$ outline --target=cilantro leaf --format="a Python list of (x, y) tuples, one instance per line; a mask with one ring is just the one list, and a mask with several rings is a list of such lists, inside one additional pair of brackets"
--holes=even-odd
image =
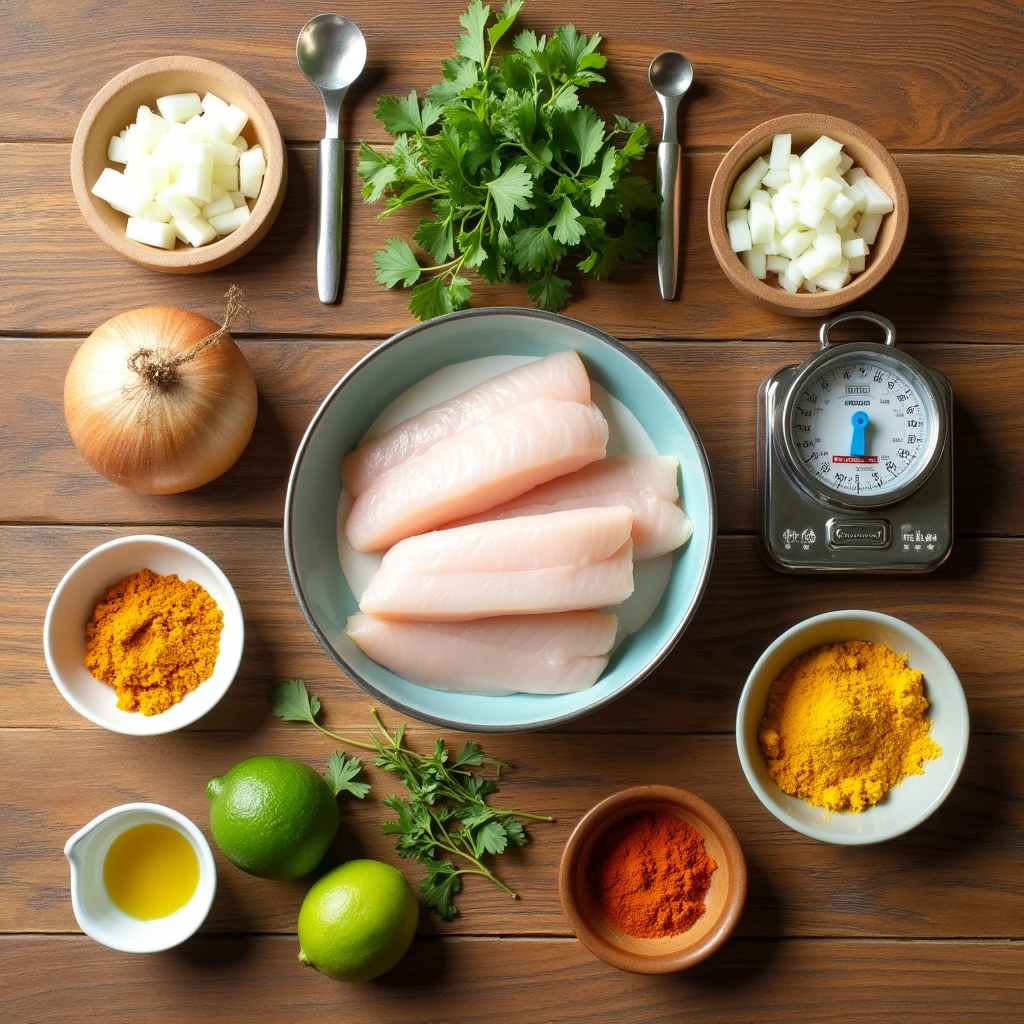
[(445, 861), (433, 861), (429, 871), (420, 884), (420, 895), (424, 905), (435, 910), (444, 921), (451, 921), (459, 913), (451, 899), (461, 888), (461, 880), (452, 861)]
[(424, 132), (439, 120), (443, 112), (443, 107), (429, 99), (420, 104), (416, 91), (412, 90), (406, 98), (399, 97), (383, 96), (379, 98), (374, 114), (391, 134), (415, 133)]
[(426, 320), (452, 312), (454, 308), (452, 301), (441, 274), (416, 285), (410, 294), (409, 309), (418, 320)]
[(484, 36), (484, 29), (491, 9), (482, 5), (479, 0), (472, 0), (468, 8), (459, 18), (459, 22), (466, 31), (455, 40), (455, 49), (460, 55), (480, 65), (484, 64), (485, 59)]
[(553, 236), (555, 240), (570, 246), (576, 245), (583, 237), (584, 233), (579, 224), (579, 214), (568, 197), (566, 197), (549, 223), (553, 230)]
[(512, 237), (512, 260), (521, 271), (542, 270), (546, 265), (557, 261), (564, 253), (564, 249), (553, 237), (550, 231), (546, 227), (527, 227), (519, 230)]
[(502, 9), (500, 19), (488, 29), (488, 40), (492, 49), (501, 38), (505, 35), (515, 20), (523, 5), (526, 0), (507, 0)]
[(447, 217), (443, 220), (435, 219), (421, 219), (413, 237), (415, 242), (430, 254), (436, 263), (442, 263), (454, 254), (453, 227), (451, 217)]
[(390, 288), (401, 282), (407, 287), (411, 285), (419, 278), (422, 270), (411, 248), (406, 241), (394, 237), (387, 240), (384, 249), (375, 253), (374, 260), (376, 268), (376, 280)]
[(604, 122), (592, 107), (580, 107), (575, 110), (563, 113), (560, 118), (567, 137), (565, 145), (567, 150), (578, 157), (580, 170), (589, 166), (596, 157), (604, 141)]
[(604, 150), (599, 172), (597, 176), (590, 185), (590, 205), (595, 208), (601, 205), (607, 192), (614, 187), (614, 176), (616, 160), (616, 150), (610, 146)]
[(654, 209), (661, 205), (661, 199), (652, 188), (650, 182), (645, 178), (638, 176), (619, 178), (614, 190), (620, 208), (623, 214), (627, 215), (635, 209)]
[(653, 228), (650, 224), (640, 221), (629, 221), (620, 236), (609, 239), (593, 269), (594, 276), (599, 279), (606, 277), (617, 267), (622, 259), (635, 260), (654, 247), (656, 240)]
[(529, 286), (528, 293), (531, 300), (544, 310), (553, 311), (561, 310), (567, 303), (572, 285), (567, 279), (556, 276), (550, 269), (539, 279)]
[(482, 825), (476, 832), (474, 842), (477, 857), (485, 853), (500, 854), (506, 849), (508, 840), (505, 828), (500, 821), (492, 820)]
[(487, 183), (487, 188), (493, 201), (499, 222), (504, 223), (512, 219), (516, 209), (530, 209), (529, 199), (533, 193), (533, 181), (527, 169), (522, 164), (512, 164), (499, 177)]
[(279, 684), (271, 694), (272, 714), (286, 721), (304, 721), (314, 724), (321, 707), (318, 697), (309, 695), (302, 679), (294, 679)]
[(342, 792), (347, 792), (359, 799), (363, 799), (370, 790), (370, 784), (363, 782), (357, 782), (353, 781), (360, 772), (362, 767), (360, 758), (348, 758), (344, 752), (335, 750), (329, 760), (328, 769), (324, 777), (336, 797)]

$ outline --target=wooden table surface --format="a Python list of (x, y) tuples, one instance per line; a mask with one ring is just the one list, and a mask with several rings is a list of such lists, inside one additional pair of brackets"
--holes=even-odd
[[(319, 6), (290, 2), (21, 0), (0, 5), (5, 54), (0, 62), (0, 927), (0, 1020), (15, 1022), (349, 1021), (354, 1022), (873, 1022), (1020, 1021), (1024, 989), (1024, 572), (1024, 359), (1021, 355), (1024, 186), (1024, 5), (1018, 0), (825, 2), (529, 0), (522, 20), (542, 32), (568, 21), (604, 35), (613, 75), (593, 97), (602, 109), (661, 125), (645, 68), (660, 49), (684, 49), (697, 72), (682, 120), (688, 198), (680, 301), (660, 301), (652, 258), (601, 285), (585, 284), (567, 312), (632, 344), (675, 388), (706, 444), (718, 493), (721, 534), (709, 587), (694, 622), (666, 664), (618, 703), (555, 732), (485, 738), (486, 750), (521, 766), (506, 786), (515, 803), (558, 817), (501, 868), (523, 899), (514, 906), (492, 887), (468, 885), (450, 926), (425, 914), (421, 937), (394, 973), (359, 988), (339, 985), (299, 967), (294, 926), (305, 885), (255, 880), (218, 858), (221, 889), (203, 934), (177, 950), (141, 959), (114, 953), (81, 936), (71, 910), (63, 842), (103, 808), (134, 799), (167, 802), (207, 826), (205, 781), (249, 754), (278, 752), (322, 763), (332, 748), (325, 738), (269, 716), (266, 693), (279, 680), (300, 675), (323, 698), (331, 724), (350, 730), (365, 724), (370, 701), (336, 670), (304, 624), (286, 575), (281, 528), (287, 470), (306, 422), (339, 375), (380, 340), (411, 323), (403, 297), (374, 285), (371, 252), (403, 225), (380, 223), (349, 182), (346, 271), (341, 305), (324, 308), (315, 297), (312, 206), (321, 105), (294, 65), (294, 36)], [(913, 355), (949, 375), (956, 399), (956, 541), (951, 561), (931, 577), (793, 578), (775, 574), (760, 561), (754, 541), (754, 400), (757, 383), (775, 368), (807, 357), (817, 325), (757, 310), (730, 287), (712, 257), (703, 221), (710, 176), (727, 146), (769, 116), (807, 109), (857, 121), (888, 146), (906, 178), (913, 215), (901, 260), (866, 305), (893, 318)], [(912, 834), (880, 846), (844, 849), (814, 842), (789, 830), (761, 807), (742, 777), (732, 736), (736, 700), (747, 671), (769, 640), (802, 616), (847, 605), (903, 616), (935, 639), (962, 675), (972, 718), (972, 740), (962, 780), (943, 808)], [(74, 125), (95, 90), (130, 63), (166, 53), (192, 53), (229, 64), (262, 91), (289, 142), (290, 188), (280, 220), (253, 254), (220, 272), (182, 278), (144, 271), (103, 247), (84, 225), (71, 194), (68, 167)], [(55, 585), (76, 558), (108, 538), (155, 530), (194, 543), (219, 563), (237, 588), (247, 621), (247, 649), (238, 679), (221, 706), (190, 730), (149, 740), (95, 729), (64, 703), (47, 675), (40, 641), (45, 606)], [(221, 480), (188, 495), (153, 497), (121, 490), (92, 473), (69, 441), (62, 413), (62, 379), (80, 340), (111, 314), (159, 302), (217, 315), (228, 283), (246, 286), (254, 315), (240, 339), (261, 391), (258, 427), (247, 453)], [(708, 798), (734, 825), (749, 861), (750, 895), (735, 937), (707, 963), (682, 975), (644, 979), (608, 968), (571, 937), (558, 905), (555, 874), (562, 845), (583, 811), (618, 787), (641, 782), (675, 783)], [(345, 109), (343, 136), (387, 141), (371, 113), (376, 95), (425, 88), (450, 50), (463, 0), (415, 4), (351, 0), (341, 8), (364, 28), (370, 60)], [(345, 806), (339, 857), (359, 851), (397, 863), (375, 801)], [(480, 289), (476, 301), (521, 305), (520, 288)], [(435, 730), (412, 722), (411, 743), (427, 744)]]

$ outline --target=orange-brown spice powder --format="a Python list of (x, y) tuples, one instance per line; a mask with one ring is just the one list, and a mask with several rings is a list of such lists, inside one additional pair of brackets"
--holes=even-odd
[(615, 824), (598, 840), (592, 855), (588, 874), (603, 911), (610, 923), (621, 932), (634, 937), (659, 938), (678, 934), (689, 929), (705, 910), (705, 899), (718, 864), (708, 855), (703, 836), (690, 824), (666, 812), (646, 812), (631, 816)]

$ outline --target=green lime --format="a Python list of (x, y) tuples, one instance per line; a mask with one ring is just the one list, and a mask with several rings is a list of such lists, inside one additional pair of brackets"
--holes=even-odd
[(403, 873), (390, 865), (370, 859), (358, 859), (340, 865), (316, 881), (309, 891), (301, 907), (298, 920), (299, 960), (337, 980), (356, 982), (370, 980), (389, 970), (404, 956), (412, 940), (418, 923), (419, 907), (415, 896)]
[(267, 878), (294, 879), (307, 875), (318, 865), (333, 841), (339, 826), (339, 812), (335, 795), (323, 777), (303, 762), (277, 756), (259, 756), (242, 761), (221, 777), (213, 779), (207, 784), (207, 795), (211, 802), (211, 831), (217, 844), (228, 859), (247, 873)]

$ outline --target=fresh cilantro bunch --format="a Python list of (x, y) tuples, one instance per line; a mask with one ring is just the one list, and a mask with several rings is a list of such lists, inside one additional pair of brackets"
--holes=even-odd
[(596, 278), (606, 278), (623, 259), (634, 260), (653, 247), (655, 239), (650, 221), (633, 216), (660, 203), (647, 178), (625, 173), (644, 153), (649, 137), (647, 127), (617, 115), (611, 129), (593, 108), (580, 103), (579, 90), (604, 79), (600, 72), (607, 59), (597, 51), (601, 35), (587, 37), (568, 24), (548, 38), (526, 30), (515, 36), (511, 49), (497, 50), (523, 6), (523, 0), (508, 0), (492, 21), (491, 8), (473, 0), (459, 19), (465, 31), (454, 43), (458, 55), (442, 61), (443, 82), (431, 87), (422, 101), (413, 90), (407, 98), (381, 97), (374, 113), (395, 139), (389, 155), (362, 141), (358, 169), (367, 203), (385, 199), (383, 216), (420, 203), (429, 203), (432, 215), (421, 219), (412, 239), (430, 258), (423, 265), (407, 242), (393, 237), (375, 254), (376, 280), (388, 287), (413, 286), (408, 307), (420, 321), (467, 306), (472, 288), (464, 272), (475, 270), (486, 282), (527, 282), (529, 298), (543, 309), (560, 310), (569, 299), (571, 282), (557, 273), (566, 259)]
[[(277, 687), (270, 698), (274, 715), (288, 721), (305, 721), (338, 742), (375, 752), (375, 766), (399, 776), (408, 793), (408, 800), (393, 794), (382, 801), (397, 817), (382, 824), (383, 833), (394, 836), (399, 856), (418, 860), (427, 870), (420, 887), (421, 899), (447, 921), (458, 914), (452, 898), (460, 890), (462, 875), (473, 874), (487, 878), (513, 899), (518, 895), (495, 875), (482, 858), (504, 852), (511, 846), (524, 847), (530, 840), (521, 819), (552, 822), (550, 817), (491, 807), (487, 798), (498, 791), (496, 779), (504, 763), (484, 755), (478, 745), (467, 741), (452, 758), (442, 739), (436, 739), (430, 755), (414, 752), (404, 745), (404, 724), (391, 734), (373, 708), (370, 713), (380, 733), (370, 733), (370, 742), (348, 739), (327, 730), (316, 719), (321, 707), (318, 697), (309, 695), (302, 680), (290, 680)], [(363, 798), (370, 786), (351, 781), (359, 771), (360, 762), (335, 751), (327, 777), (329, 783)], [(494, 768), (494, 778), (485, 778), (475, 772), (482, 767)]]

